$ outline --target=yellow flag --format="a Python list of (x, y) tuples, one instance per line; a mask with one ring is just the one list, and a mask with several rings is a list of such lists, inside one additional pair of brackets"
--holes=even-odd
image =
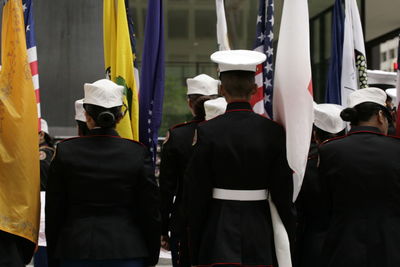
[(117, 130), (122, 137), (128, 138), (137, 141), (139, 140), (139, 134), (138, 127), (139, 123), (138, 94), (137, 86), (135, 81), (134, 68), (134, 63), (135, 56), (132, 52), (126, 9), (124, 0), (104, 0), (104, 15), (103, 19), (104, 33), (104, 48), (105, 68), (111, 80), (120, 85), (125, 86), (125, 92), (124, 103), (128, 106), (128, 111), (125, 116), (117, 126)]
[(17, 235), (37, 243), (38, 235), (40, 204), (39, 196), (40, 186), (38, 137), (37, 109), (31, 72), (28, 62), (22, 4), (22, 0), (8, 0), (3, 8), (1, 56), (2, 66), (0, 73), (0, 230)]

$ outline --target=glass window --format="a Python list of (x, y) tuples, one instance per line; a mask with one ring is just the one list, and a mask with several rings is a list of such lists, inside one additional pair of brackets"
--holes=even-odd
[(382, 52), (381, 54), (381, 58), (384, 63), (387, 59), (387, 53), (386, 52)]
[(188, 10), (182, 9), (177, 9), (173, 10), (168, 10), (168, 37), (173, 39), (177, 39), (181, 38), (183, 39), (188, 38), (188, 23), (189, 21)]
[(389, 52), (390, 57), (389, 55), (390, 60), (391, 59), (394, 59), (395, 57), (395, 49), (390, 49)]
[(215, 10), (196, 10), (195, 13), (195, 34), (196, 38), (216, 38), (216, 15)]

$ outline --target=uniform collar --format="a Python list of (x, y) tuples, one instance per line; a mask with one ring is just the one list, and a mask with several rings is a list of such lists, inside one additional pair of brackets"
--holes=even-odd
[(91, 130), (90, 130), (88, 134), (89, 136), (98, 135), (103, 135), (116, 136), (120, 136), (114, 128), (95, 128)]
[(349, 132), (349, 134), (351, 134), (361, 132), (367, 132), (379, 134), (383, 135), (383, 134), (379, 129), (379, 128), (371, 126), (353, 126)]
[(236, 101), (228, 103), (226, 110), (227, 112), (230, 111), (252, 111), (252, 109), (250, 103), (246, 101)]

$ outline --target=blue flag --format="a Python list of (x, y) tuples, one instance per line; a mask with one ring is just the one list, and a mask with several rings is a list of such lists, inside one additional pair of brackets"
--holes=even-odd
[(325, 98), (326, 103), (341, 104), (341, 84), (342, 62), (343, 49), (344, 33), (344, 17), (342, 5), (342, 0), (336, 0), (333, 11), (332, 26), (332, 40), (331, 57), (328, 75), (326, 91)]
[(139, 97), (139, 137), (141, 142), (149, 148), (155, 161), (156, 150), (158, 135), (158, 130), (161, 124), (163, 100), (164, 94), (164, 52), (163, 15), (162, 0), (157, 1), (149, 0), (148, 4), (145, 31), (144, 47), (143, 51), (141, 73)]

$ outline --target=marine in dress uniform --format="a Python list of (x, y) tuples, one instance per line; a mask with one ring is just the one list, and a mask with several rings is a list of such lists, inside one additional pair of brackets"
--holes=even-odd
[(159, 240), (161, 232), (161, 220), (159, 212), (159, 194), (148, 149), (141, 144), (127, 139), (120, 138), (114, 128), (122, 116), (120, 108), (122, 104), (123, 88), (108, 80), (101, 80), (91, 84), (85, 84), (85, 107), (87, 114), (86, 118), (90, 131), (88, 136), (69, 139), (58, 144), (55, 158), (51, 164), (46, 197), (46, 232), (49, 260), (49, 266), (136, 266), (152, 266), (157, 263), (159, 255)]
[(323, 249), (321, 266), (362, 267), (389, 267), (400, 266), (400, 255), (397, 250), (400, 243), (400, 174), (399, 170), (400, 148), (400, 140), (386, 135), (388, 128), (388, 122), (391, 118), (390, 114), (385, 105), (386, 95), (382, 90), (375, 88), (368, 88), (355, 91), (349, 97), (348, 108), (342, 111), (341, 116), (344, 120), (351, 122), (351, 130), (347, 136), (329, 141), (320, 147), (320, 162), (319, 171), (326, 193), (330, 222)]
[(25, 267), (31, 260), (33, 252), (35, 248), (35, 244), (22, 237), (15, 235), (9, 233), (4, 231), (0, 231), (0, 267)]
[(47, 258), (46, 246), (45, 229), (45, 222), (44, 220), (45, 216), (44, 212), (45, 194), (48, 178), (49, 168), (55, 152), (53, 139), (50, 136), (47, 122), (41, 117), (41, 132), (39, 132), (39, 142), (40, 176), (40, 188), (41, 210), (40, 223), (39, 234), (38, 249), (34, 256), (34, 267), (48, 267)]
[(326, 213), (327, 207), (325, 206), (324, 197), (322, 190), (320, 178), (318, 174), (318, 167), (319, 155), (318, 146), (328, 139), (336, 137), (344, 134), (345, 124), (341, 118), (340, 113), (344, 107), (339, 105), (331, 104), (318, 104), (314, 103), (314, 119), (313, 140), (312, 140), (305, 174), (301, 190), (299, 196), (296, 201), (296, 206), (298, 221), (298, 227), (296, 239), (297, 255), (298, 267), (321, 267), (321, 254), (327, 228), (327, 224), (328, 217)]
[[(293, 189), (292, 172), (288, 165), (286, 156), (285, 133), (283, 127), (268, 119), (253, 112), (249, 102), (250, 97), (256, 90), (254, 75), (256, 65), (265, 61), (265, 55), (253, 51), (237, 50), (215, 52), (211, 57), (213, 61), (219, 63), (220, 79), (222, 83), (220, 90), (228, 103), (225, 114), (200, 124), (193, 142), (195, 148), (185, 176), (185, 193), (187, 200), (185, 206), (188, 216), (189, 230), (189, 241), (193, 265), (238, 265), (277, 266), (271, 208), (276, 207), (290, 241), (294, 242), (295, 222), (292, 199)], [(275, 207), (270, 206), (269, 197), (272, 198)], [(286, 256), (290, 258), (290, 252)]]
[[(189, 106), (194, 116), (192, 120), (175, 126), (170, 129), (168, 133), (162, 149), (160, 171), (160, 185), (161, 203), (162, 225), (162, 246), (169, 248), (163, 243), (169, 243), (172, 255), (173, 266), (190, 266), (187, 244), (186, 225), (185, 219), (183, 214), (182, 205), (183, 178), (186, 167), (192, 153), (192, 142), (195, 130), (198, 123), (204, 120), (205, 113), (203, 105), (204, 101), (218, 95), (218, 87), (219, 81), (205, 74), (201, 74), (193, 78), (187, 79), (188, 96)], [(169, 238), (169, 230), (172, 236)]]

